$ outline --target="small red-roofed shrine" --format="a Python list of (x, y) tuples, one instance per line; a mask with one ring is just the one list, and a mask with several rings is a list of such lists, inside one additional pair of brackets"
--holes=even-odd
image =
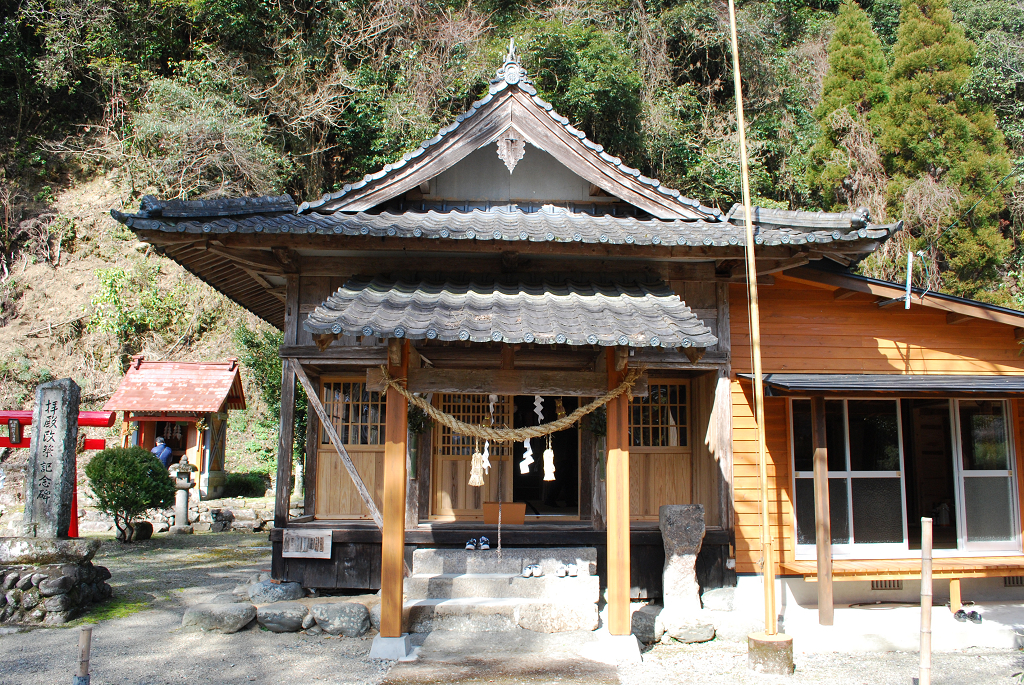
[(199, 491), (201, 499), (213, 499), (222, 495), (226, 477), (224, 465), (228, 411), (246, 409), (237, 358), (230, 358), (223, 362), (186, 362), (148, 361), (140, 354), (132, 358), (128, 369), (118, 388), (104, 406), (104, 410), (123, 412), (122, 445), (153, 449), (157, 437), (163, 437), (173, 452), (172, 463), (184, 459), (197, 468), (199, 476)]

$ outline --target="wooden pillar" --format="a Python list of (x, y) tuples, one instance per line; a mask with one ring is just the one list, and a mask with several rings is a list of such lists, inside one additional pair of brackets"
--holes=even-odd
[[(607, 463), (606, 467), (607, 577), (608, 630), (611, 635), (629, 635), (631, 631), (630, 597), (630, 505), (628, 427), (628, 399), (624, 394), (607, 403)], [(624, 375), (626, 356), (621, 353), (627, 351), (619, 347), (614, 354), (608, 354), (608, 385), (610, 390), (618, 386)]]
[(824, 396), (811, 397), (813, 458), (814, 497), (817, 562), (817, 585), (819, 624), (833, 626), (834, 614), (832, 559), (828, 473), (826, 410)]
[[(289, 516), (294, 438), (295, 393), (296, 375), (287, 359), (282, 359), (282, 377), (281, 402), (275, 497), (275, 527), (283, 528), (287, 525)], [(284, 343), (287, 347), (296, 345), (299, 307), (299, 277), (295, 274), (287, 274), (286, 279), (285, 310), (284, 317)]]
[[(406, 457), (406, 444), (408, 427), (407, 400), (393, 388), (389, 387), (386, 394), (386, 413), (383, 488), (383, 516), (381, 582), (381, 613), (380, 636), (386, 638), (402, 637), (405, 513), (407, 480)], [(409, 349), (408, 341), (389, 339), (388, 360), (388, 372), (392, 377), (403, 378), (407, 376)]]
[[(307, 412), (307, 427), (304, 465), (304, 503), (303, 512), (304, 516), (314, 515), (316, 496), (317, 470), (317, 458), (320, 442), (319, 417), (311, 407)], [(316, 391), (320, 393), (321, 385), (319, 376), (310, 376), (309, 380)]]
[(950, 581), (949, 591), (950, 597), (950, 610), (954, 613), (958, 611), (962, 608), (961, 589), (961, 578), (951, 578)]
[(156, 430), (156, 421), (140, 421), (139, 424), (140, 433), (139, 440), (139, 446), (149, 451), (155, 446)]
[(287, 525), (289, 516), (294, 436), (295, 385), (296, 377), (287, 360), (282, 361), (282, 378), (281, 403), (275, 497), (275, 527), (281, 528)]
[(123, 414), (121, 447), (126, 448), (132, 446), (131, 427), (131, 423), (129, 420), (129, 412), (124, 410)]

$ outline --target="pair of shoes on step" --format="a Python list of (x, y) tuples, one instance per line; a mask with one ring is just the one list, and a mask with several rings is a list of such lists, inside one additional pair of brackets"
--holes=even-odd
[(544, 575), (541, 567), (538, 563), (525, 566), (522, 571), (521, 576), (525, 578), (536, 577), (541, 577)]
[(468, 550), (490, 550), (489, 539), (486, 537), (482, 536), (478, 539), (474, 538), (467, 541), (465, 549)]
[(556, 575), (559, 577), (577, 577), (578, 571), (576, 564), (562, 564), (560, 563), (556, 570)]
[(957, 621), (962, 622), (969, 620), (974, 623), (979, 624), (982, 622), (982, 617), (980, 613), (976, 611), (965, 612), (962, 608), (954, 613), (954, 617)]

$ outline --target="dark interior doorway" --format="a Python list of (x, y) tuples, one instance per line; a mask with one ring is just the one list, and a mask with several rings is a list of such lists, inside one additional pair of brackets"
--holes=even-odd
[[(526, 502), (526, 515), (579, 516), (579, 429), (574, 426), (551, 435), (551, 444), (554, 455), (555, 481), (543, 481), (544, 469), (543, 454), (547, 445), (546, 438), (535, 438), (530, 441), (534, 460), (526, 474), (521, 473), (520, 464), (523, 460), (525, 448), (522, 442), (515, 443), (513, 449), (513, 501)], [(570, 413), (578, 407), (578, 397), (543, 397), (543, 419), (539, 421), (536, 413), (534, 396), (516, 396), (514, 400), (513, 427), (533, 426), (557, 420), (559, 402), (566, 413)]]
[(937, 549), (957, 549), (957, 533), (954, 460), (950, 408), (950, 401), (946, 399), (904, 399), (902, 403), (903, 432), (905, 467), (909, 548), (919, 550), (921, 546), (921, 517), (931, 517), (933, 521), (933, 547)]

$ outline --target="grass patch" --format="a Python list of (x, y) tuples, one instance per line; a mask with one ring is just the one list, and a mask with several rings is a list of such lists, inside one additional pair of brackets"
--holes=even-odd
[(65, 624), (65, 627), (75, 627), (86, 624), (94, 624), (102, 621), (123, 618), (150, 608), (150, 601), (127, 597), (116, 597), (91, 607), (86, 615)]

